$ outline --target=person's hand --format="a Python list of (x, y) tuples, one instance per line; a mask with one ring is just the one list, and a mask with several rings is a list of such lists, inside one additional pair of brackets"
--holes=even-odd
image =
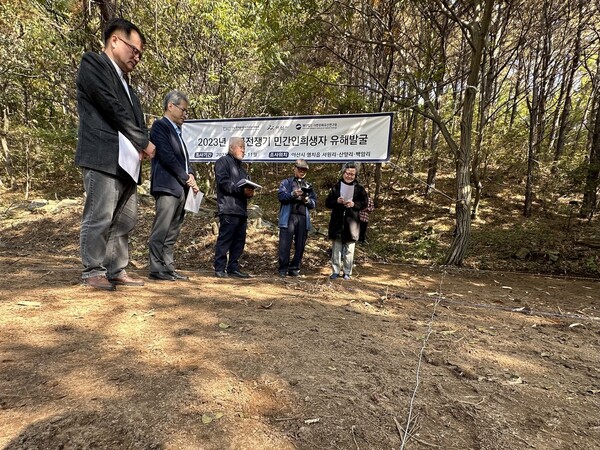
[(251, 198), (254, 196), (255, 190), (254, 188), (250, 187), (245, 187), (244, 190), (244, 194), (246, 198)]
[(303, 191), (301, 189), (298, 189), (294, 190), (292, 194), (293, 194), (294, 197), (298, 198), (302, 196), (303, 195)]
[(186, 182), (187, 186), (191, 187), (194, 193), (200, 192), (198, 187), (195, 178), (193, 174), (189, 174), (188, 180)]
[(337, 203), (342, 204), (346, 203), (345, 202), (344, 198), (343, 197), (339, 197), (337, 200)]
[(148, 145), (142, 152), (142, 158), (140, 159), (153, 159), (156, 153), (156, 149), (155, 145), (151, 142), (150, 141)]
[(347, 208), (352, 208), (354, 205), (354, 203), (351, 199), (350, 201), (344, 202), (344, 206)]

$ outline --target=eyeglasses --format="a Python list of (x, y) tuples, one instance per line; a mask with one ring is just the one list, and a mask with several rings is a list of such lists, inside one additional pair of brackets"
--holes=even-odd
[(124, 40), (118, 36), (116, 36), (118, 40), (119, 40), (128, 46), (132, 53), (134, 57), (138, 57), (140, 61), (142, 58), (142, 56), (143, 52), (133, 45)]
[(173, 103), (172, 102), (173, 106), (174, 106), (180, 110), (185, 114), (187, 115), (188, 113), (188, 109), (184, 108), (181, 107)]

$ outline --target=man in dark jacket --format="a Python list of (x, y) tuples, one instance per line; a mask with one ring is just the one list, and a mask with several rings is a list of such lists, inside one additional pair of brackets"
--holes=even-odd
[[(294, 166), (294, 176), (283, 180), (280, 184), (278, 191), (278, 198), (280, 202), (279, 221), (279, 237), (278, 270), (280, 277), (293, 276), (299, 276), (301, 263), (309, 230), (311, 226), (309, 210), (316, 208), (317, 195), (305, 179), (309, 167), (306, 161), (298, 158)], [(290, 254), (293, 241), (294, 245), (294, 255), (290, 263)]]
[(84, 284), (98, 289), (115, 290), (115, 285), (142, 286), (144, 282), (128, 275), (125, 270), (129, 261), (128, 246), (128, 235), (134, 228), (137, 215), (137, 185), (141, 181), (138, 175), (131, 175), (121, 167), (120, 159), (125, 153), (120, 145), (120, 135), (128, 140), (138, 154), (133, 158), (150, 159), (155, 155), (155, 148), (148, 138), (140, 102), (128, 83), (128, 75), (141, 60), (145, 38), (136, 26), (124, 19), (112, 19), (104, 31), (104, 52), (100, 54), (89, 52), (83, 55), (77, 78), (77, 105), (79, 117), (78, 141), (75, 162), (82, 170), (86, 198), (81, 222), (80, 237), (80, 250), (83, 266), (82, 278)]
[(149, 240), (149, 252), (150, 268), (149, 279), (173, 281), (178, 280), (187, 280), (188, 277), (179, 273), (175, 269), (174, 256), (174, 248), (184, 220), (186, 197), (190, 188), (195, 192), (199, 191), (189, 161), (187, 150), (181, 136), (181, 127), (187, 115), (188, 100), (186, 95), (178, 91), (170, 91), (163, 100), (164, 117), (154, 122), (151, 129), (151, 140), (156, 146), (156, 157), (152, 160), (151, 181), (151, 194), (156, 198), (156, 212)]
[(342, 178), (331, 190), (326, 200), (326, 207), (332, 210), (329, 226), (329, 237), (333, 240), (331, 261), (333, 271), (330, 278), (334, 279), (338, 278), (343, 270), (343, 279), (350, 279), (352, 272), (355, 243), (358, 239), (360, 231), (359, 212), (368, 205), (368, 197), (366, 191), (357, 181), (358, 169), (356, 165), (350, 162), (343, 166)]
[(217, 160), (214, 166), (217, 192), (217, 206), (220, 225), (215, 251), (214, 267), (216, 276), (220, 278), (231, 276), (242, 278), (249, 278), (249, 274), (240, 271), (239, 261), (245, 246), (247, 222), (247, 199), (254, 196), (254, 188), (246, 184), (239, 184), (243, 179), (249, 180), (248, 174), (242, 165), (242, 161), (245, 154), (245, 140), (240, 137), (231, 137), (229, 143), (229, 152)]

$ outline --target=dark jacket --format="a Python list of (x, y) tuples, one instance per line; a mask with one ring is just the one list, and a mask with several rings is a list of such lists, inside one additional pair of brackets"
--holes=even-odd
[(189, 175), (193, 171), (186, 159), (184, 152), (185, 152), (178, 134), (171, 121), (168, 118), (164, 117), (154, 122), (151, 129), (151, 141), (156, 145), (156, 156), (152, 159), (151, 172), (151, 194), (155, 196), (162, 193), (179, 197), (188, 190), (187, 182)]
[(358, 240), (360, 231), (359, 216), (359, 211), (368, 206), (368, 196), (364, 188), (356, 181), (353, 182), (354, 188), (353, 200), (354, 204), (353, 208), (347, 208), (342, 204), (337, 203), (337, 200), (340, 196), (340, 186), (343, 181), (340, 180), (331, 190), (326, 199), (326, 207), (332, 210), (329, 226), (329, 237), (332, 239), (341, 239), (345, 242)]
[(130, 179), (129, 175), (118, 164), (119, 153), (118, 132), (122, 132), (140, 152), (148, 146), (149, 141), (140, 102), (134, 91), (130, 88), (131, 102), (110, 58), (104, 53), (100, 54), (89, 52), (83, 55), (77, 78), (77, 94), (79, 121), (78, 140), (75, 161), (78, 166), (100, 171), (126, 179)]
[(243, 179), (250, 179), (241, 162), (237, 160), (228, 153), (217, 160), (214, 167), (215, 173), (217, 192), (217, 199), (218, 215), (224, 214), (242, 216), (247, 216), (247, 199), (244, 193), (244, 189), (237, 186), (237, 182)]
[(279, 214), (279, 222), (278, 226), (281, 228), (287, 228), (288, 226), (290, 215), (294, 206), (299, 204), (304, 206), (305, 220), (306, 230), (310, 230), (311, 226), (310, 215), (309, 210), (316, 208), (317, 197), (315, 191), (311, 190), (308, 196), (308, 203), (305, 204), (302, 200), (294, 197), (291, 193), (296, 189), (298, 189), (297, 183), (294, 176), (283, 180), (280, 184), (278, 191), (278, 198), (281, 204)]

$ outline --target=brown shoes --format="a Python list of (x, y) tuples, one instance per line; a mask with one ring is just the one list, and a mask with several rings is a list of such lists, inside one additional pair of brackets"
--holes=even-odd
[(101, 275), (97, 276), (91, 277), (83, 279), (83, 285), (91, 287), (98, 289), (113, 291), (117, 290), (116, 289), (115, 285), (108, 280), (105, 275)]
[(107, 280), (115, 285), (128, 286), (144, 286), (144, 281), (137, 278), (133, 278), (123, 271), (119, 277), (111, 278)]

